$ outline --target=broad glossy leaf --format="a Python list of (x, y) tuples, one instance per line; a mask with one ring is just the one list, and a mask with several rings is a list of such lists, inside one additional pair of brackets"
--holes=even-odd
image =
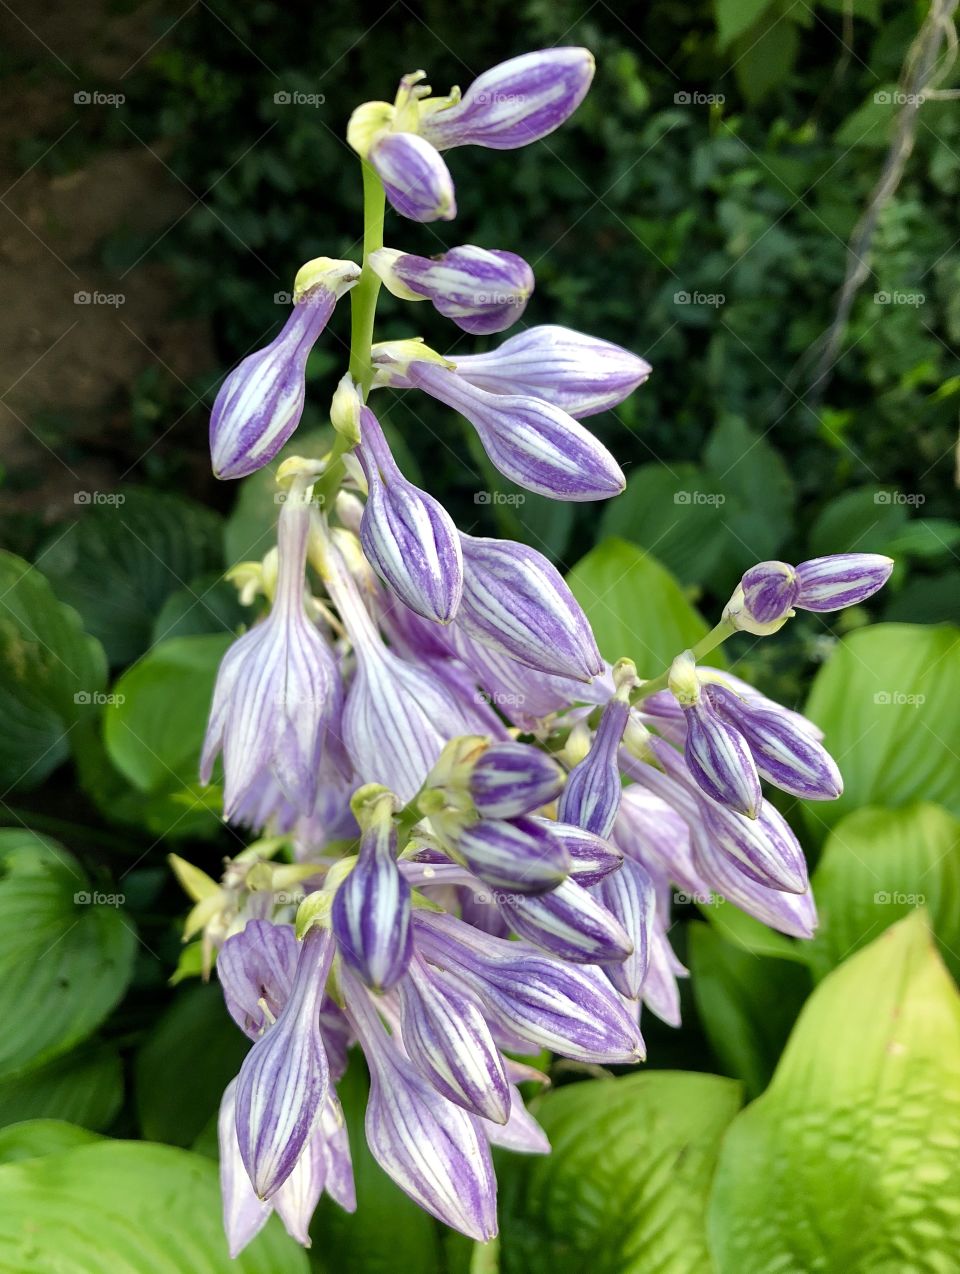
[(115, 1046), (87, 1041), (78, 1048), (43, 1065), (0, 1081), (0, 1127), (17, 1124), (21, 1121), (54, 1119), (69, 1121), (70, 1125), (100, 1131), (108, 1129), (120, 1110), (124, 1096), (124, 1077), (122, 1060)]
[(285, 1233), (275, 1219), (236, 1261), (230, 1260), (223, 1232), (216, 1164), (183, 1150), (145, 1143), (104, 1140), (0, 1167), (0, 1271), (9, 1274), (107, 1274), (300, 1274), (308, 1274), (308, 1257)]
[(893, 927), (829, 975), (807, 1001), (768, 1090), (733, 1121), (722, 1146), (709, 1212), (710, 1244), (721, 1274), (741, 1274), (745, 1271), (822, 1271), (826, 1274), (876, 1274), (912, 1270), (947, 1271), (955, 1267), (957, 1199), (960, 1195), (960, 998), (937, 953), (920, 911)]
[[(129, 663), (149, 647), (156, 617), (166, 598), (203, 573), (222, 567), (221, 518), (201, 505), (174, 495), (133, 488), (115, 494), (116, 503), (93, 503), (65, 533), (59, 533), (41, 555), (41, 568), (50, 576), (57, 594), (80, 612), (89, 631), (102, 641), (112, 665)], [(197, 607), (206, 604), (199, 595), (194, 600)]]
[(65, 1052), (92, 1034), (120, 999), (130, 979), (137, 941), (132, 921), (124, 915), (116, 896), (92, 887), (79, 863), (57, 843), (25, 830), (0, 830), (0, 1020), (4, 1025), (0, 1038), (0, 1076), (7, 1077), (39, 1065)]
[(815, 680), (804, 712), (825, 731), (825, 743), (840, 766), (846, 789), (836, 802), (807, 803), (804, 811), (812, 828), (819, 833), (830, 828), (852, 810), (871, 803), (896, 808), (921, 799), (941, 804), (960, 815), (960, 636), (960, 630), (950, 626), (927, 627), (904, 624), (884, 624), (858, 630), (839, 643)]
[(940, 941), (943, 958), (956, 977), (960, 977), (960, 821), (939, 806), (923, 803), (896, 810), (868, 806), (847, 816), (830, 832), (812, 880), (821, 923), (813, 941), (804, 945), (815, 973), (820, 977), (918, 906), (925, 906), (934, 932)]
[(14, 786), (35, 787), (70, 754), (71, 734), (83, 718), (97, 711), (96, 702), (104, 689), (107, 672), (105, 655), (98, 641), (85, 633), (78, 612), (59, 602), (46, 578), (38, 568), (11, 554), (0, 552), (0, 721), (0, 783), (5, 791)]
[(568, 584), (590, 620), (602, 654), (612, 662), (626, 655), (636, 662), (639, 674), (644, 677), (656, 676), (679, 653), (692, 645), (707, 632), (707, 627), (671, 575), (650, 555), (634, 545), (618, 539), (607, 539), (576, 564), (567, 577)]
[(721, 1136), (741, 1103), (737, 1083), (711, 1075), (662, 1071), (569, 1085), (537, 1101), (532, 1109), (552, 1142), (552, 1154), (541, 1157), (500, 1156), (501, 1274), (634, 1274), (704, 1274), (711, 1269), (705, 1235), (705, 1205)]
[(27, 1119), (0, 1131), (0, 1165), (41, 1157), (99, 1141), (97, 1134), (71, 1123), (58, 1119)]
[(135, 1095), (142, 1136), (148, 1139), (188, 1147), (216, 1114), (224, 1088), (238, 1072), (249, 1042), (228, 1015), (219, 985), (185, 987), (155, 1024), (135, 1060)]

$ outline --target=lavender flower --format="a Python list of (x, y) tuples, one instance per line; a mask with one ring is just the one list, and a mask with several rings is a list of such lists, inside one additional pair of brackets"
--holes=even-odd
[(440, 314), (453, 320), (462, 330), (475, 335), (484, 335), (502, 331), (521, 318), (534, 286), (533, 271), (522, 258), (512, 253), (466, 245), (446, 251), (434, 260), (385, 248), (371, 254), (370, 265), (393, 294), (407, 300), (429, 299)]
[(484, 819), (465, 827), (452, 838), (452, 850), (474, 875), (495, 890), (508, 890), (525, 894), (535, 894), (554, 889), (567, 877), (571, 862), (563, 841), (555, 835), (549, 820), (536, 821), (528, 818), (517, 818), (512, 821)]
[(505, 893), (498, 895), (497, 905), (516, 933), (553, 955), (574, 963), (621, 965), (634, 951), (633, 940), (616, 917), (585, 889), (571, 880), (566, 880), (552, 890), (534, 897)]
[(535, 669), (587, 681), (600, 672), (603, 665), (587, 618), (557, 570), (536, 550), (515, 542), (461, 535), (464, 577), (463, 592), (456, 625), (470, 636)]
[(589, 89), (595, 69), (594, 57), (586, 48), (552, 48), (524, 55), (499, 64), (478, 77), (458, 102), (427, 116), (421, 125), (422, 134), (439, 150), (471, 143), (492, 149), (514, 149), (531, 143), (547, 135), (564, 123), (577, 108)]
[(399, 981), (411, 961), (412, 949), (410, 887), (401, 875), (396, 861), (397, 836), (392, 816), (396, 806), (392, 794), (365, 787), (353, 798), (363, 830), (357, 863), (334, 894), (331, 919), (333, 931), (341, 957), (366, 985), (377, 991), (389, 990)]
[(630, 710), (624, 698), (615, 696), (607, 703), (589, 753), (571, 771), (559, 805), (560, 820), (574, 824), (602, 838), (608, 837), (614, 826), (621, 797), (621, 784), (618, 760), (619, 751)]
[(794, 568), (782, 562), (763, 562), (747, 571), (725, 608), (724, 618), (732, 627), (763, 636), (777, 631), (794, 612), (794, 608), (815, 611), (832, 611), (865, 601), (883, 586), (892, 571), (893, 561), (885, 556), (873, 554), (840, 554), (809, 560)]
[(499, 471), (525, 489), (562, 500), (577, 501), (605, 499), (618, 494), (625, 488), (624, 474), (606, 448), (571, 416), (547, 402), (533, 397), (489, 393), (467, 382), (454, 371), (434, 363), (414, 361), (407, 368), (408, 381), (466, 417), (474, 427), (492, 463)]
[(398, 132), (385, 134), (372, 145), (367, 157), (383, 183), (391, 204), (400, 215), (418, 222), (454, 219), (457, 211), (453, 181), (445, 163), (435, 148), (423, 138), (413, 133)]
[(468, 782), (470, 798), (478, 813), (485, 818), (510, 818), (530, 813), (551, 802), (561, 792), (565, 779), (564, 772), (555, 760), (530, 746), (512, 742), (496, 743), (484, 751), (471, 769)]
[(214, 404), (210, 425), (210, 447), (214, 474), (220, 478), (235, 479), (249, 475), (270, 462), (295, 431), (302, 414), (305, 392), (305, 366), (310, 351), (332, 315), (336, 301), (358, 281), (361, 269), (352, 262), (321, 258), (302, 267), (295, 289), (294, 308), (281, 333), (267, 347), (246, 357), (224, 380)]
[(366, 557), (405, 605), (427, 618), (443, 624), (451, 621), (459, 605), (463, 579), (460, 544), (453, 521), (438, 502), (406, 480), (398, 469), (376, 417), (366, 406), (360, 410), (361, 445), (357, 450), (368, 482), (369, 494), (361, 520), (360, 539)]
[(651, 367), (645, 360), (611, 343), (557, 325), (545, 325), (530, 328), (511, 337), (494, 350), (480, 354), (457, 355), (455, 361), (457, 375), (477, 388), (496, 394), (532, 397), (544, 400), (578, 420), (616, 406), (649, 378)]
[(218, 674), (201, 760), (201, 782), (209, 783), (217, 753), (223, 752), (225, 818), (234, 817), (257, 784), (266, 776), (274, 778), (288, 801), (300, 812), (310, 814), (316, 799), (321, 758), (329, 730), (336, 730), (341, 706), (340, 682), (333, 654), (314, 624), (308, 619), (304, 605), (304, 576), (310, 513), (302, 483), (297, 479), (279, 518), (279, 562), (274, 603), (268, 618), (234, 643), (225, 655)]

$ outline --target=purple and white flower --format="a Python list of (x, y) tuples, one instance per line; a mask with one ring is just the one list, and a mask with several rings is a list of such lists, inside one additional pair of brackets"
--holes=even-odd
[(394, 295), (406, 300), (429, 300), (440, 314), (456, 323), (462, 330), (475, 335), (485, 335), (505, 330), (521, 317), (534, 287), (534, 275), (529, 265), (514, 253), (465, 245), (448, 251), (433, 259), (384, 248), (371, 253), (370, 266)]

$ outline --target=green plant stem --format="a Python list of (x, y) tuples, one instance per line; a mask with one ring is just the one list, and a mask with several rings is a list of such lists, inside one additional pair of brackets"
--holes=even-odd
[[(694, 659), (698, 662), (719, 646), (736, 631), (728, 621), (723, 620), (691, 648)], [(632, 693), (630, 699), (631, 705), (635, 705), (655, 693), (668, 687), (669, 668), (653, 679), (646, 681)]]
[[(385, 191), (376, 173), (366, 162), (362, 160), (364, 225), (363, 232), (363, 258), (360, 279), (351, 292), (351, 342), (349, 358), (349, 372), (365, 400), (370, 388), (374, 373), (371, 354), (376, 308), (381, 282), (368, 263), (371, 253), (383, 246)], [(351, 444), (343, 434), (337, 434), (330, 455), (327, 470), (314, 488), (322, 503), (334, 497), (339, 487), (344, 471), (342, 457)]]

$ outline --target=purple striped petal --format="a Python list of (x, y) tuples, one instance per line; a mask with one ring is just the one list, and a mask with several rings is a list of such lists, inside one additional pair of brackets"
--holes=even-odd
[(605, 1063), (634, 1062), (645, 1056), (638, 1026), (598, 969), (564, 963), (522, 944), (482, 934), (450, 916), (417, 914), (414, 919), (417, 947), (428, 961), (447, 971), (482, 1003), (486, 1017), (514, 1038), (580, 1061)]
[(647, 871), (636, 862), (627, 859), (619, 871), (607, 877), (600, 885), (597, 892), (604, 907), (620, 923), (633, 945), (633, 950), (622, 962), (607, 964), (605, 971), (615, 989), (629, 999), (638, 999), (646, 977), (649, 964), (655, 912), (655, 889), (653, 880)]
[(770, 624), (788, 616), (797, 601), (799, 586), (796, 572), (792, 566), (780, 561), (767, 561), (756, 565), (747, 571), (741, 581), (745, 606), (751, 618), (759, 624)]
[(715, 712), (705, 695), (698, 702), (684, 708), (687, 731), (684, 749), (684, 756), (689, 770), (699, 786), (711, 799), (751, 819), (756, 818), (763, 798), (756, 766), (746, 741), (738, 729), (724, 720)]
[(428, 115), (421, 121), (421, 131), (433, 144), (442, 149), (469, 144), (500, 150), (519, 148), (548, 135), (565, 122), (581, 103), (590, 86), (595, 68), (593, 54), (585, 48), (567, 47), (542, 50), (511, 59), (486, 71), (475, 80), (457, 104)]
[(494, 350), (479, 354), (455, 355), (456, 375), (474, 386), (490, 393), (542, 399), (578, 420), (616, 406), (648, 379), (652, 369), (644, 359), (612, 343), (556, 325), (542, 325), (527, 329), (511, 337)]
[(402, 1039), (411, 1060), (442, 1096), (473, 1114), (500, 1124), (507, 1122), (511, 1104), (510, 1091), (501, 1056), (477, 1003), (454, 988), (416, 956), (400, 986)]
[(832, 611), (865, 601), (885, 584), (893, 570), (893, 559), (877, 554), (854, 553), (833, 555), (804, 561), (796, 569), (799, 586), (799, 594), (796, 604), (799, 608), (814, 611)]
[(366, 406), (360, 410), (361, 446), (356, 450), (368, 481), (369, 493), (361, 522), (360, 537), (366, 558), (405, 605), (427, 619), (446, 624), (452, 619), (459, 605), (463, 581), (460, 542), (453, 521), (440, 503), (405, 479), (397, 467), (376, 417)]
[(254, 920), (248, 922), (242, 931), (228, 938), (218, 954), (216, 966), (227, 1009), (233, 1019), (249, 1038), (255, 1040), (278, 1018), (291, 994), (299, 952), (298, 945), (292, 926)]
[(566, 412), (535, 397), (492, 394), (476, 387), (442, 365), (413, 361), (406, 372), (410, 382), (460, 413), (473, 425), (492, 463), (501, 473), (527, 490), (569, 501), (604, 500), (621, 493), (625, 486), (624, 474), (608, 450), (587, 430)]
[[(623, 856), (613, 844), (593, 833), (572, 824), (560, 821), (542, 820), (548, 823), (554, 835), (562, 841), (571, 859), (570, 879), (584, 887), (589, 887), (597, 884), (612, 873), (617, 871), (624, 861)], [(534, 822), (542, 821), (535, 817)]]
[(462, 632), (539, 671), (587, 681), (601, 672), (604, 666), (586, 615), (556, 569), (536, 550), (512, 541), (461, 535), (464, 576), (463, 593), (456, 623)]
[(453, 182), (447, 166), (435, 147), (421, 136), (404, 132), (383, 134), (371, 147), (366, 158), (383, 183), (390, 204), (400, 215), (418, 222), (454, 219), (457, 211)]
[(474, 806), (482, 817), (498, 819), (511, 818), (530, 813), (554, 800), (563, 787), (565, 776), (563, 769), (552, 757), (537, 748), (511, 741), (494, 744), (486, 750), (470, 772), (469, 789)]
[(440, 314), (450, 319), (469, 334), (484, 335), (503, 331), (521, 317), (534, 287), (534, 276), (530, 267), (521, 257), (509, 252), (464, 245), (432, 259), (383, 248), (371, 254), (370, 265), (391, 292), (405, 299), (429, 299)]
[(782, 933), (799, 938), (812, 938), (817, 924), (815, 903), (809, 888), (802, 892), (785, 892), (768, 887), (738, 869), (738, 865), (716, 845), (706, 833), (695, 829), (693, 833), (694, 859), (698, 872), (714, 893), (726, 903), (730, 903), (761, 922)]
[(273, 1209), (271, 1204), (257, 1197), (241, 1158), (236, 1129), (235, 1102), (237, 1080), (233, 1079), (222, 1096), (218, 1119), (219, 1168), (224, 1228), (231, 1258), (235, 1259), (267, 1223)]
[(328, 1065), (319, 1026), (319, 1009), (333, 952), (331, 933), (312, 929), (302, 941), (292, 993), (279, 1018), (246, 1055), (238, 1077), (236, 1093), (236, 1124), (241, 1156), (258, 1197), (269, 1198), (289, 1176), (315, 1128), (328, 1092), (329, 1078)]
[(603, 838), (607, 838), (613, 829), (622, 796), (622, 788), (618, 760), (620, 746), (630, 712), (629, 704), (617, 697), (609, 700), (604, 709), (599, 726), (587, 756), (572, 769), (560, 800), (558, 812), (561, 820), (581, 827)]
[(364, 832), (356, 864), (337, 889), (333, 901), (331, 921), (338, 950), (343, 960), (367, 986), (379, 991), (389, 990), (404, 975), (412, 954), (411, 913), (411, 890), (396, 864), (397, 834), (391, 819), (375, 825)]
[(418, 1204), (447, 1225), (483, 1243), (496, 1235), (496, 1182), (487, 1142), (479, 1130), (479, 1120), (440, 1095), (387, 1036), (362, 987), (346, 974), (344, 986), (348, 1010), (360, 1038), (370, 1069), (371, 1084), (365, 1119), (366, 1138), (374, 1158), (399, 1187)]
[[(624, 790), (614, 834), (614, 842), (628, 856), (658, 876), (673, 882), (692, 895), (704, 890), (693, 865), (688, 822), (664, 797), (646, 789), (641, 783), (634, 783)], [(674, 794), (676, 786), (670, 778), (648, 765), (625, 757), (624, 764), (632, 775), (638, 775), (642, 780), (649, 776), (655, 782), (660, 781), (668, 796)]]
[(524, 894), (535, 894), (554, 889), (566, 878), (571, 865), (569, 856), (562, 840), (555, 834), (549, 821), (520, 817), (512, 821), (484, 819), (470, 825), (458, 832), (453, 843), (455, 853), (470, 871), (493, 890), (506, 890)]
[(502, 1126), (486, 1121), (480, 1125), (490, 1144), (510, 1150), (516, 1153), (533, 1154), (548, 1154), (551, 1148), (549, 1140), (541, 1127), (526, 1109), (521, 1095), (516, 1085), (510, 1085), (511, 1104), (509, 1118)]
[(499, 910), (515, 932), (551, 954), (574, 963), (606, 964), (623, 962), (633, 951), (633, 941), (617, 918), (595, 897), (571, 880), (567, 880), (550, 892), (533, 897), (521, 894), (500, 893), (496, 899)]
[(661, 1020), (668, 1025), (677, 1028), (681, 1025), (680, 997), (677, 978), (687, 976), (687, 971), (675, 956), (664, 928), (656, 922), (653, 928), (649, 962), (641, 993), (643, 1004)]
[(841, 795), (844, 785), (838, 767), (821, 743), (798, 725), (792, 716), (767, 708), (761, 704), (752, 704), (720, 685), (708, 685), (706, 694), (715, 709), (734, 724), (748, 745), (760, 775), (782, 790), (807, 800), (833, 800)]
[(310, 351), (332, 315), (337, 299), (358, 281), (361, 269), (354, 262), (332, 262), (327, 281), (316, 285), (297, 301), (282, 331), (267, 347), (245, 357), (224, 380), (216, 397), (210, 421), (210, 445), (213, 473), (220, 479), (244, 478), (270, 462), (294, 433), (302, 416), (305, 394), (305, 367)]

